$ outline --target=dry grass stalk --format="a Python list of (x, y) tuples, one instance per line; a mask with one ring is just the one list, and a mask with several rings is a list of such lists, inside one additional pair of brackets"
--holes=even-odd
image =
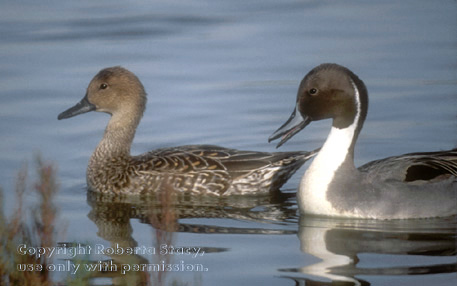
[[(53, 285), (49, 273), (46, 269), (46, 265), (51, 262), (46, 257), (42, 256), (39, 258), (33, 255), (20, 255), (17, 250), (18, 245), (23, 244), (33, 247), (48, 247), (52, 246), (55, 240), (55, 221), (57, 210), (53, 201), (58, 189), (55, 176), (56, 172), (54, 167), (48, 163), (44, 163), (38, 156), (37, 163), (38, 181), (35, 186), (35, 191), (38, 195), (40, 199), (40, 206), (30, 213), (34, 216), (34, 222), (32, 228), (27, 224), (24, 209), (24, 195), (27, 189), (27, 168), (25, 165), (18, 173), (15, 192), (16, 196), (16, 208), (10, 220), (6, 219), (3, 209), (0, 209), (0, 229), (2, 233), (1, 237), (0, 266), (0, 285), (48, 286)], [(19, 271), (18, 265), (42, 265), (42, 271)], [(3, 198), (0, 203), (3, 204)]]

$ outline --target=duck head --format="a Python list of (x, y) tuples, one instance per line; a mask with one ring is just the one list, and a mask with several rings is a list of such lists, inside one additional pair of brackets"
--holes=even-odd
[(92, 111), (106, 112), (112, 115), (130, 113), (141, 117), (144, 111), (146, 103), (146, 93), (142, 84), (138, 78), (133, 73), (122, 67), (116, 66), (101, 70), (90, 82), (85, 95), (83, 99), (74, 106), (59, 114), (58, 117), (59, 120), (69, 118), (74, 116)]
[(289, 119), (269, 137), (269, 142), (282, 137), (276, 148), (279, 147), (304, 128), (311, 122), (326, 119), (333, 119), (332, 126), (341, 129), (349, 127), (353, 124), (357, 124), (356, 129), (358, 135), (362, 126), (366, 116), (368, 104), (367, 90), (364, 84), (355, 74), (345, 67), (335, 64), (321, 64), (309, 72), (301, 82), (298, 91), (296, 101), (296, 105)]

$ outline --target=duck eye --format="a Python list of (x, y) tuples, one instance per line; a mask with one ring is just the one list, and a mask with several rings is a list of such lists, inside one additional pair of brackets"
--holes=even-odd
[(105, 89), (109, 86), (105, 83), (102, 83), (100, 86), (100, 89)]
[(309, 94), (312, 95), (316, 95), (318, 91), (316, 88), (312, 88), (309, 90)]

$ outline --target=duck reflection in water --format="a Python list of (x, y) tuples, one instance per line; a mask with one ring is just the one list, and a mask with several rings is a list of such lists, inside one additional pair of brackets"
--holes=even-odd
[(279, 270), (291, 274), (282, 276), (294, 280), (299, 285), (370, 285), (380, 278), (385, 283), (386, 279), (396, 285), (394, 281), (405, 281), (398, 278), (408, 275), (419, 275), (418, 280), (421, 285), (425, 275), (452, 273), (457, 273), (456, 231), (457, 227), (456, 217), (409, 221), (385, 221), (345, 219), (305, 216), (301, 216), (298, 237), (300, 241), (300, 250), (308, 255), (312, 255), (320, 260), (312, 264), (300, 268), (284, 269)]
[[(128, 282), (128, 285), (167, 285), (174, 279), (177, 272), (161, 271), (153, 271), (147, 268), (142, 271), (122, 271), (121, 265), (131, 265), (133, 270), (134, 265), (180, 265), (181, 261), (195, 263), (195, 267), (208, 266), (200, 260), (207, 258), (199, 255), (211, 253), (215, 254), (230, 251), (226, 248), (201, 245), (181, 245), (175, 244), (180, 233), (211, 234), (270, 234), (274, 235), (291, 234), (297, 234), (294, 230), (218, 226), (202, 224), (199, 219), (196, 224), (179, 222), (183, 219), (215, 218), (268, 222), (276, 221), (280, 222), (296, 218), (296, 211), (292, 207), (293, 202), (289, 200), (295, 194), (281, 193), (276, 196), (248, 196), (220, 197), (184, 194), (175, 190), (172, 186), (164, 183), (159, 191), (144, 197), (130, 196), (125, 197), (88, 191), (87, 201), (91, 207), (89, 218), (97, 225), (99, 237), (109, 242), (108, 248), (138, 249), (137, 254), (108, 254), (112, 263), (118, 265), (118, 272), (109, 271), (98, 273), (96, 277), (111, 277), (116, 285)], [(133, 228), (131, 224), (131, 219), (135, 219), (144, 224), (150, 225), (152, 230), (151, 244), (147, 246), (139, 245), (133, 236)], [(196, 259), (183, 259), (171, 253), (173, 251), (190, 252)], [(204, 278), (204, 270), (192, 272), (197, 277)]]

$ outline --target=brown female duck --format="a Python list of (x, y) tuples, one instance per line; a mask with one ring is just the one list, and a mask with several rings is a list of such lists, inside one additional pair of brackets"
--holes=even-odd
[(278, 189), (316, 152), (278, 152), (274, 153), (242, 151), (210, 145), (192, 145), (159, 149), (135, 156), (130, 155), (131, 143), (146, 106), (146, 93), (140, 80), (131, 72), (121, 67), (111, 67), (102, 70), (93, 78), (88, 87), (85, 97), (73, 107), (59, 114), (58, 119), (64, 119), (91, 111), (105, 112), (111, 115), (103, 137), (90, 158), (87, 170), (87, 182), (89, 189), (98, 192), (124, 194), (141, 194), (153, 192), (165, 183), (174, 187), (176, 191), (220, 196), (238, 194), (265, 194)]

